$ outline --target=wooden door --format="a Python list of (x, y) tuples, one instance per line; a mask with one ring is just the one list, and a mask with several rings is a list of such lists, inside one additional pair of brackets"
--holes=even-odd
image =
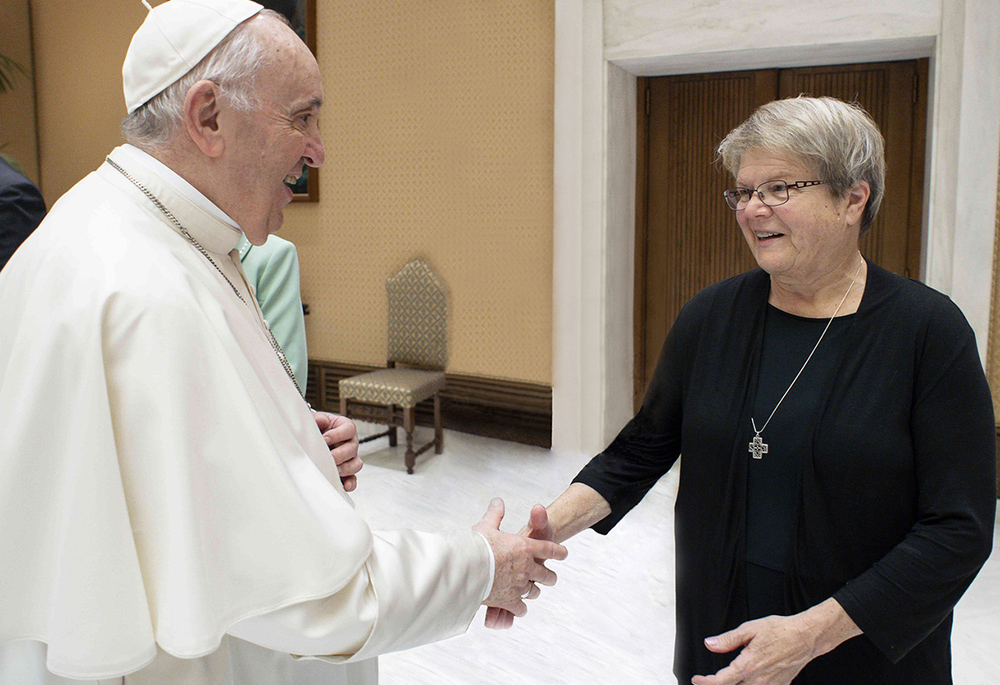
[(705, 286), (756, 266), (732, 213), (722, 200), (722, 191), (733, 184), (730, 176), (715, 160), (715, 147), (729, 131), (748, 117), (755, 108), (771, 100), (801, 94), (828, 95), (859, 103), (870, 113), (886, 138), (887, 188), (875, 225), (862, 242), (862, 251), (869, 259), (894, 272), (919, 276), (926, 100), (927, 60), (901, 62), (689, 75), (640, 79), (638, 136), (634, 400), (638, 407), (666, 336), (683, 304)]

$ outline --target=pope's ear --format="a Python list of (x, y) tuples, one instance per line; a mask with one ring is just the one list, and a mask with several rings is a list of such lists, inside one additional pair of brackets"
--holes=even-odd
[(218, 157), (224, 150), (224, 142), (220, 127), (219, 116), (221, 107), (220, 98), (220, 90), (216, 83), (206, 80), (200, 80), (190, 87), (185, 97), (183, 109), (183, 120), (186, 131), (194, 144), (208, 157)]

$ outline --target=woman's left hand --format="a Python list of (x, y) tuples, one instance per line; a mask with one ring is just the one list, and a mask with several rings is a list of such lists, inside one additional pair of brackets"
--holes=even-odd
[(832, 598), (803, 612), (790, 616), (772, 616), (743, 623), (733, 630), (705, 640), (707, 648), (715, 653), (727, 653), (742, 647), (742, 651), (728, 666), (711, 676), (695, 676), (692, 680), (693, 685), (788, 685), (812, 658), (830, 651), (844, 641), (861, 632), (836, 600)]

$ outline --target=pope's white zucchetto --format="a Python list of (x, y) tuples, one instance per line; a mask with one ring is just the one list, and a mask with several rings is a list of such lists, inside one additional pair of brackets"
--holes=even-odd
[(195, 66), (229, 35), (235, 27), (258, 13), (264, 8), (260, 4), (247, 0), (169, 0), (152, 9), (132, 38), (123, 66), (123, 87), (127, 109), (129, 114), (177, 81)]

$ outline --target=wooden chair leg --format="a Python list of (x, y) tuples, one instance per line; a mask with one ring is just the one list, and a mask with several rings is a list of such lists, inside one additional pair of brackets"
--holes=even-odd
[(340, 415), (347, 417), (347, 399), (344, 397), (340, 397)]
[(441, 403), (439, 393), (434, 393), (434, 416), (435, 436), (434, 440), (435, 444), (435, 454), (441, 454), (443, 450), (443, 434), (441, 414)]
[(397, 430), (395, 422), (396, 410), (395, 405), (390, 404), (388, 407), (389, 422), (388, 435), (390, 448), (397, 446)]
[(404, 427), (406, 434), (406, 444), (405, 463), (408, 474), (412, 474), (414, 469), (415, 461), (416, 456), (413, 447), (414, 413), (413, 407), (403, 407), (404, 423)]

